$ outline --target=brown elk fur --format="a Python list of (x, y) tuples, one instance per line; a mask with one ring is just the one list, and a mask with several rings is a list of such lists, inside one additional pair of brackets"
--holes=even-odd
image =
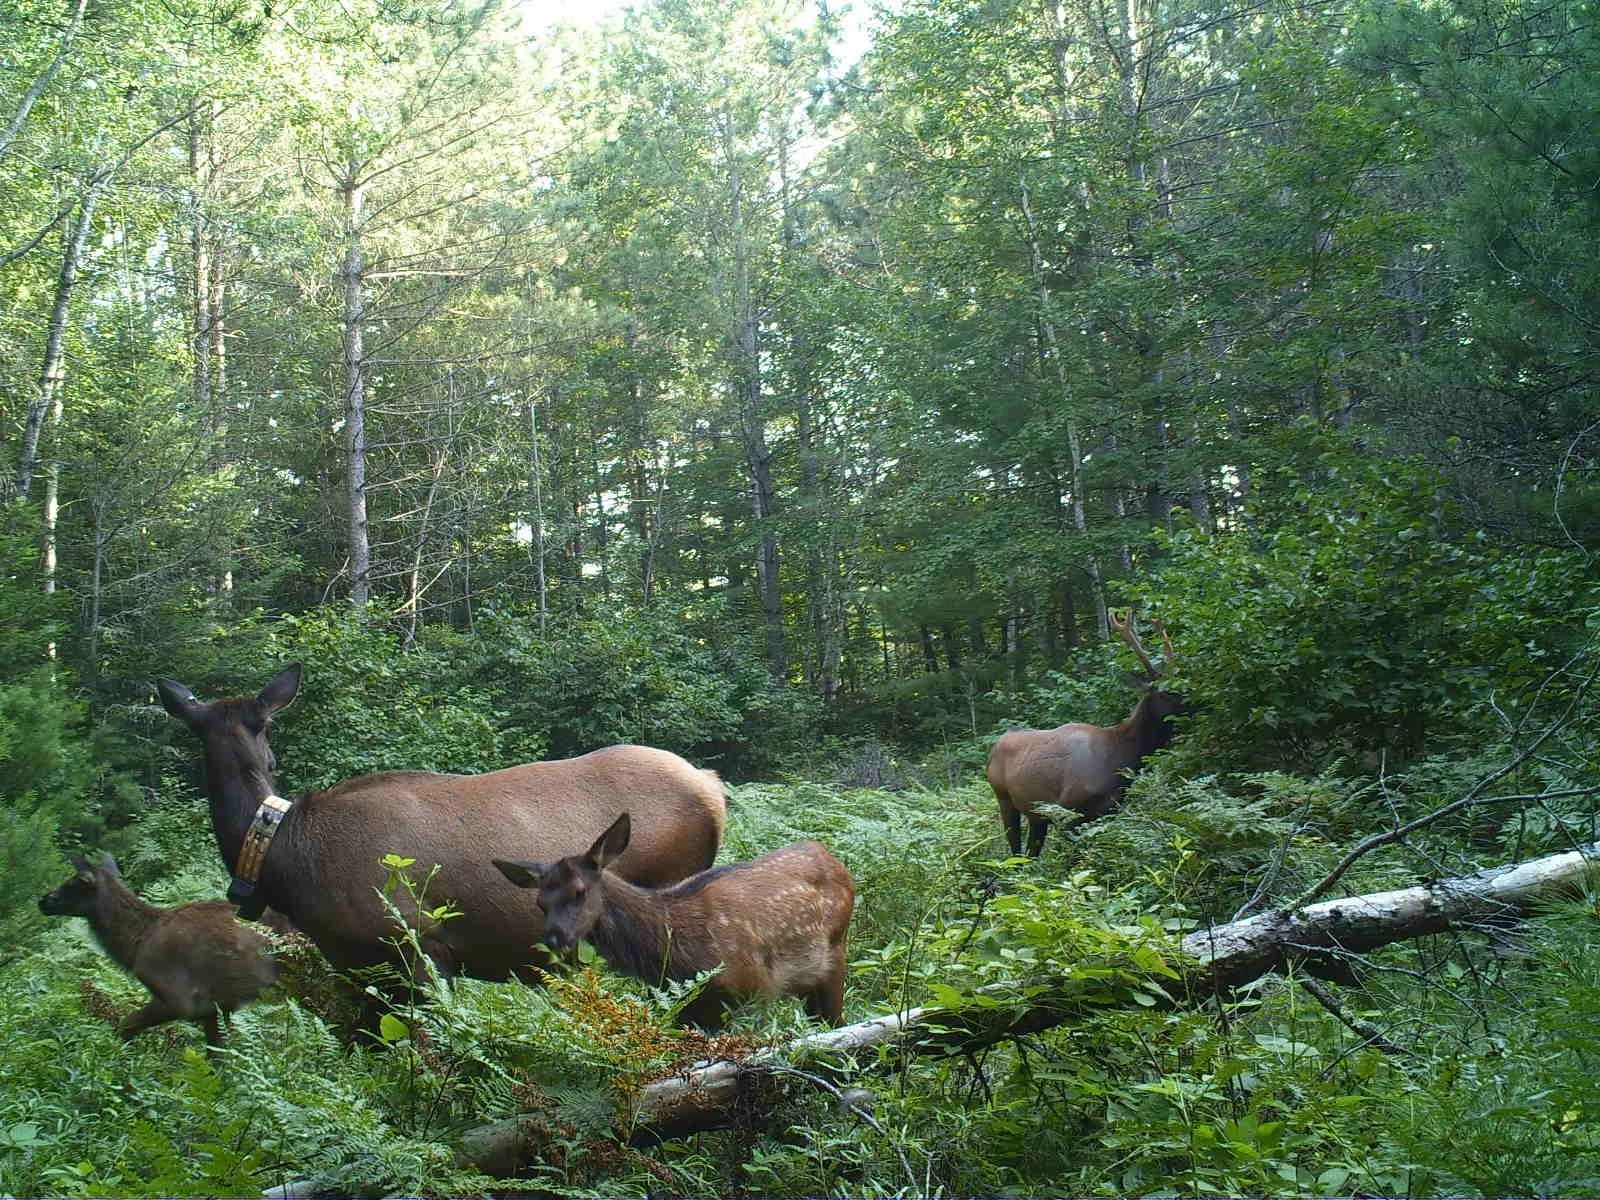
[[(439, 864), (426, 896), (428, 907), (450, 900), (462, 915), (442, 922), (420, 921), (420, 942), (442, 971), (500, 980), (542, 960), (529, 944), (543, 922), (532, 897), (505, 887), (487, 859), (504, 846), (530, 847), (553, 858), (582, 851), (586, 831), (609, 822), (626, 808), (641, 814), (641, 838), (617, 867), (632, 880), (656, 885), (681, 879), (707, 866), (716, 855), (725, 819), (724, 793), (719, 778), (662, 749), (617, 745), (568, 760), (528, 764), (476, 776), (398, 770), (359, 777), (301, 798), (281, 822), (256, 885), (257, 895), (289, 917), (338, 968), (396, 961), (395, 926), (377, 892), (387, 874), (379, 860), (390, 853), (415, 858), (420, 872)], [(223, 860), (232, 869), (260, 800), (275, 790), (267, 735), (271, 716), (293, 701), (301, 671), (296, 664), (275, 676), (257, 697), (201, 703), (181, 684), (161, 679), (158, 686), (163, 705), (202, 738), (213, 828)], [(418, 919), (403, 893), (394, 897), (410, 920)]]
[(1012, 854), (1021, 854), (1020, 822), (1024, 813), (1030, 822), (1028, 853), (1036, 858), (1041, 852), (1049, 822), (1035, 811), (1045, 803), (1078, 812), (1080, 822), (1101, 814), (1118, 799), (1129, 782), (1125, 773), (1138, 767), (1146, 756), (1169, 743), (1174, 731), (1167, 718), (1187, 711), (1181, 698), (1151, 688), (1142, 696), (1130, 718), (1110, 728), (1075, 722), (1047, 730), (1020, 729), (1007, 732), (994, 743), (987, 765), (987, 777), (997, 799)]
[(731, 997), (794, 995), (802, 998), (810, 1014), (836, 1025), (842, 1021), (846, 940), (856, 889), (850, 872), (820, 842), (797, 842), (747, 862), (710, 869), (670, 888), (648, 889), (630, 883), (608, 867), (629, 845), (629, 817), (624, 813), (585, 853), (548, 864), (495, 860), (495, 866), (519, 887), (534, 889), (545, 918), (544, 937), (555, 950), (566, 950), (585, 938), (617, 969), (649, 981), (687, 979), (720, 965), (721, 969), (684, 1016), (702, 1026), (719, 1024)]
[(111, 958), (145, 984), (153, 1000), (123, 1020), (118, 1031), (126, 1039), (150, 1027), (180, 1019), (201, 1023), (210, 1046), (221, 1045), (219, 1013), (228, 1014), (251, 1001), (278, 977), (267, 937), (235, 921), (231, 905), (221, 901), (195, 902), (167, 910), (141, 900), (123, 881), (113, 859), (108, 854), (98, 867), (76, 858), (76, 873), (38, 903), (45, 914), (87, 917), (93, 934)]

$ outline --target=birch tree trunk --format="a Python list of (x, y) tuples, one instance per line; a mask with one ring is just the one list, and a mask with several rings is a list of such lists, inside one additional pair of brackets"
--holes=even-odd
[[(40, 457), (41, 438), (48, 418), (52, 438), (58, 438), (64, 414), (64, 390), (66, 378), (65, 343), (72, 299), (97, 206), (112, 177), (111, 171), (97, 171), (89, 181), (65, 247), (49, 324), (37, 391), (27, 413), (16, 481), (16, 495), (27, 500)], [(41, 571), (44, 592), (52, 594), (57, 590), (58, 530), (60, 503), (60, 455), (51, 453), (46, 469), (41, 532)]]
[(48, 88), (67, 59), (72, 45), (82, 26), (88, 0), (76, 0), (74, 7), (56, 53), (50, 64), (36, 78), (24, 94), (0, 138), (0, 160), (4, 159), (11, 150), (37, 102)]
[(363, 229), (364, 186), (360, 181), (361, 165), (352, 163), (341, 190), (345, 216), (346, 251), (342, 274), (343, 289), (344, 405), (346, 425), (346, 487), (352, 604), (365, 605), (370, 597), (371, 567), (366, 491), (366, 360), (364, 346), (365, 303)]
[[(1313, 904), (1297, 911), (1269, 913), (1186, 935), (1166, 957), (1180, 978), (1156, 980), (1177, 1004), (1192, 1004), (1243, 985), (1296, 960), (1314, 975), (1343, 957), (1480, 921), (1517, 915), (1547, 896), (1577, 891), (1600, 874), (1600, 842), (1575, 851), (1407, 888)], [(913, 1008), (807, 1036), (741, 1061), (702, 1062), (645, 1086), (629, 1102), (618, 1123), (638, 1142), (731, 1124), (752, 1077), (782, 1072), (787, 1063), (892, 1045), (911, 1052), (965, 1053), (1019, 1034), (1048, 1029), (1105, 1008), (1103, 999), (1085, 1001), (1058, 981), (1040, 979), (1044, 986), (1025, 1007)], [(547, 1143), (549, 1128), (536, 1116), (499, 1122), (467, 1132), (458, 1151), (462, 1159), (494, 1175), (509, 1175), (537, 1157)]]
[(110, 179), (110, 172), (95, 172), (86, 185), (76, 218), (68, 234), (58, 275), (55, 296), (48, 325), (38, 384), (26, 414), (15, 484), (16, 495), (24, 500), (29, 497), (39, 461), (39, 445), (47, 417), (58, 423), (61, 415), (62, 389), (65, 378), (65, 341), (71, 302), (97, 205)]

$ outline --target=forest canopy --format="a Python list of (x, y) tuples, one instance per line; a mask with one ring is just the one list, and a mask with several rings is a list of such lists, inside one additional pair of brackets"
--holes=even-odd
[[(1600, 23), (1592, 0), (1310, 0), (905, 0), (858, 11), (799, 0), (648, 0), (563, 26), (512, 0), (0, 0), (0, 1040), (0, 1194), (247, 1195), (293, 1180), (330, 1194), (1592, 1194), (1600, 1185), (1591, 1019), (1600, 1006), (1593, 897), (1359, 953), (1317, 979), (1294, 967), (1192, 1003), (1161, 990), (1176, 939), (1256, 913), (1452, 877), (1600, 842), (1600, 123)], [(818, 837), (857, 877), (846, 1019), (934, 1003), (971, 1016), (1074, 985), (1074, 1018), (933, 1055), (881, 1050), (767, 1075), (736, 1127), (634, 1146), (617, 1119), (644, 1085), (709, 1052), (672, 1022), (688, 999), (585, 962), (545, 987), (430, 978), (382, 1035), (341, 1051), (346, 996), (309, 944), (212, 1057), (182, 1025), (119, 1044), (114, 1023), (145, 998), (76, 923), (39, 911), (76, 854), (114, 852), (131, 887), (162, 906), (223, 895), (196, 741), (157, 704), (158, 676), (209, 699), (252, 694), (294, 661), (305, 681), (271, 737), (286, 797), (385, 769), (474, 773), (631, 742), (672, 750), (731, 784), (723, 864)], [(1003, 731), (1128, 719), (1138, 661), (1113, 627), (1123, 609), (1171, 634), (1163, 681), (1187, 709), (1111, 813), (1049, 838), (1038, 862), (1010, 858), (984, 762)], [(504, 1179), (457, 1154), (466, 1132), (520, 1113), (548, 1127), (538, 1161)], [(718, 1054), (771, 1052), (807, 1025), (797, 1007), (742, 1008)], [(394, 844), (387, 890), (423, 889), (431, 866)]]

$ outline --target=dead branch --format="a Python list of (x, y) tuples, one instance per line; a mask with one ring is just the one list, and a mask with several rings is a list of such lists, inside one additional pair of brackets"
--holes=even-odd
[[(1396, 890), (1320, 903), (1293, 911), (1281, 910), (1190, 933), (1174, 946), (1168, 962), (1182, 981), (1156, 980), (1178, 1004), (1195, 1004), (1294, 963), (1311, 974), (1336, 973), (1341, 960), (1388, 944), (1524, 912), (1537, 900), (1582, 888), (1600, 865), (1600, 842), (1574, 851)], [(963, 1008), (917, 1007), (800, 1038), (747, 1059), (700, 1062), (642, 1088), (619, 1114), (619, 1125), (633, 1141), (649, 1141), (729, 1124), (737, 1110), (742, 1088), (754, 1076), (770, 1076), (797, 1062), (808, 1063), (807, 1078), (827, 1071), (842, 1057), (890, 1048), (903, 1053), (961, 1053), (1062, 1024), (1105, 1007), (1104, 998), (1084, 998), (1066, 982), (1045, 980), (1046, 987), (1022, 1008), (1007, 1006)], [(544, 1122), (532, 1116), (509, 1119), (468, 1132), (459, 1151), (462, 1160), (492, 1174), (507, 1176), (538, 1155), (543, 1145)]]

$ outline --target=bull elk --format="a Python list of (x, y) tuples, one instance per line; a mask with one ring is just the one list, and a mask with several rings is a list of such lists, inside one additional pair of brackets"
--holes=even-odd
[[(1161, 675), (1138, 637), (1132, 610), (1121, 620), (1112, 613), (1111, 622), (1145, 668), (1145, 690), (1129, 718), (1110, 728), (1074, 722), (1047, 730), (1019, 729), (1004, 733), (993, 745), (987, 766), (987, 777), (997, 799), (1011, 854), (1021, 854), (1021, 818), (1026, 813), (1029, 823), (1028, 855), (1039, 857), (1050, 822), (1036, 811), (1047, 804), (1079, 813), (1069, 829), (1102, 814), (1119, 799), (1133, 773), (1148, 755), (1169, 744), (1174, 732), (1170, 719), (1190, 711), (1182, 698), (1155, 686)], [(1165, 644), (1167, 666), (1177, 658), (1170, 639), (1160, 621), (1154, 623)]]
[[(256, 873), (247, 905), (269, 904), (286, 915), (338, 969), (400, 962), (393, 923), (378, 890), (387, 876), (379, 860), (391, 853), (414, 857), (423, 866), (439, 865), (428, 889), (427, 906), (451, 900), (461, 915), (438, 923), (419, 916), (408, 896), (394, 897), (417, 928), (420, 943), (446, 977), (462, 973), (482, 978), (535, 977), (526, 968), (541, 961), (527, 935), (543, 923), (533, 898), (507, 888), (487, 859), (507, 842), (553, 858), (582, 851), (586, 832), (614, 820), (626, 807), (639, 817), (640, 834), (616, 868), (633, 883), (673, 883), (707, 867), (717, 852), (725, 820), (724, 790), (718, 777), (658, 748), (618, 745), (566, 760), (527, 764), (474, 776), (395, 770), (353, 778), (290, 803), (276, 797), (269, 734), (272, 718), (294, 701), (302, 671), (298, 663), (274, 675), (257, 696), (201, 703), (186, 686), (169, 679), (157, 681), (162, 705), (201, 739), (213, 830), (221, 856), (236, 878), (230, 897), (244, 894), (238, 879)], [(262, 845), (262, 826), (275, 830)], [(248, 849), (250, 871), (240, 857)]]
[(809, 1014), (835, 1025), (842, 1021), (846, 938), (856, 893), (852, 875), (824, 846), (814, 841), (791, 844), (750, 861), (713, 868), (666, 889), (639, 888), (609, 868), (630, 846), (630, 819), (625, 812), (583, 853), (548, 864), (494, 859), (494, 864), (512, 883), (535, 892), (544, 920), (543, 937), (553, 950), (566, 951), (585, 938), (614, 968), (648, 981), (683, 980), (720, 966), (720, 971), (684, 1013), (684, 1019), (706, 1027), (719, 1025), (731, 998), (742, 995), (801, 996)]
[(149, 904), (127, 887), (113, 858), (106, 854), (97, 866), (80, 857), (74, 859), (75, 874), (38, 902), (45, 915), (87, 917), (92, 933), (111, 958), (146, 985), (152, 1001), (122, 1020), (118, 1032), (125, 1040), (150, 1027), (176, 1020), (191, 1020), (202, 1025), (208, 1046), (221, 1045), (220, 1018), (247, 1004), (276, 980), (277, 970), (266, 936), (235, 921), (232, 906), (220, 900), (192, 903), (168, 909)]

